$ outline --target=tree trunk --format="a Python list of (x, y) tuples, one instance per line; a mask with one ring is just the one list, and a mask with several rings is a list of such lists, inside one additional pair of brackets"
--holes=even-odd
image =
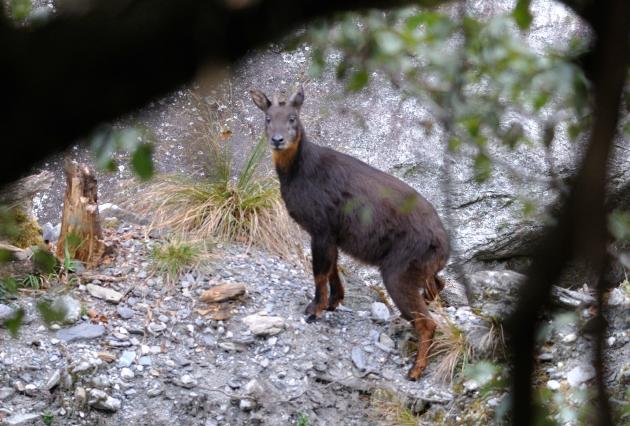
[(101, 230), (97, 200), (97, 182), (92, 170), (86, 165), (67, 161), (64, 166), (67, 182), (60, 235), (57, 245), (57, 255), (61, 258), (65, 258), (66, 248), (72, 258), (83, 262), (90, 267), (98, 264), (106, 249)]

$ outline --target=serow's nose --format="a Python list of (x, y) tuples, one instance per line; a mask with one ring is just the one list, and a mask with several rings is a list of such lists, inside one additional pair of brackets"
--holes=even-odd
[(278, 148), (283, 141), (283, 137), (280, 135), (273, 135), (271, 139), (274, 146), (274, 147)]

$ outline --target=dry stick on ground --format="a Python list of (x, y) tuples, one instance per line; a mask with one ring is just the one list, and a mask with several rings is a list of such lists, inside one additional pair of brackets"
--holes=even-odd
[[(593, 14), (588, 21), (593, 24), (597, 38), (593, 49), (590, 73), (594, 84), (594, 122), (588, 147), (567, 201), (562, 208), (557, 225), (549, 228), (532, 264), (527, 282), (522, 286), (518, 304), (508, 323), (513, 362), (512, 403), (512, 417), (514, 425), (532, 425), (534, 418), (532, 391), (533, 355), (535, 347), (534, 339), (539, 315), (548, 302), (552, 285), (570, 259), (587, 259), (595, 272), (600, 277), (605, 265), (606, 229), (605, 188), (609, 154), (616, 131), (620, 104), (620, 97), (626, 77), (628, 54), (628, 29), (630, 25), (630, 3), (625, 0), (613, 0), (589, 9)], [(597, 421), (604, 425), (613, 424), (604, 389), (599, 388)]]

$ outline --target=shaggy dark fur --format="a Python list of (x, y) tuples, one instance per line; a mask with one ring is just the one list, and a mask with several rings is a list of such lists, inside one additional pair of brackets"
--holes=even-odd
[(261, 91), (251, 91), (253, 102), (266, 113), (266, 129), (273, 151), (273, 158), (280, 181), (282, 198), (291, 217), (310, 234), (315, 284), (315, 297), (305, 310), (311, 321), (317, 318), (325, 309), (334, 310), (343, 300), (344, 292), (337, 270), (338, 248), (359, 260), (379, 268), (388, 292), (404, 318), (412, 322), (419, 335), (419, 347), (416, 363), (409, 373), (410, 378), (417, 379), (426, 366), (429, 347), (435, 330), (435, 322), (429, 317), (426, 302), (433, 300), (443, 286), (443, 282), (435, 275), (445, 266), (449, 251), (447, 234), (433, 206), (412, 188), (403, 182), (352, 157), (309, 142), (299, 121), (299, 113), (304, 97), (301, 87), (287, 102), (270, 101)]

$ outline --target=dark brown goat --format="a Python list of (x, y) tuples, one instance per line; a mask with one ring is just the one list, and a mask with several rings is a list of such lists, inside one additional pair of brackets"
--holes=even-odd
[(253, 101), (265, 114), (267, 135), (272, 148), (272, 157), (279, 177), (282, 197), (290, 216), (311, 235), (312, 262), (315, 284), (315, 297), (305, 310), (309, 321), (315, 320), (325, 310), (334, 310), (344, 299), (344, 290), (337, 271), (338, 248), (361, 261), (379, 267), (386, 288), (404, 318), (413, 324), (419, 336), (418, 352), (415, 364), (409, 372), (410, 379), (418, 379), (427, 364), (427, 356), (436, 326), (429, 314), (426, 303), (432, 300), (443, 287), (443, 282), (435, 275), (445, 266), (449, 251), (447, 234), (433, 206), (412, 188), (401, 181), (354, 158), (308, 141), (299, 119), (299, 111), (305, 97), (301, 87), (287, 102), (271, 101), (259, 90), (250, 91)]

